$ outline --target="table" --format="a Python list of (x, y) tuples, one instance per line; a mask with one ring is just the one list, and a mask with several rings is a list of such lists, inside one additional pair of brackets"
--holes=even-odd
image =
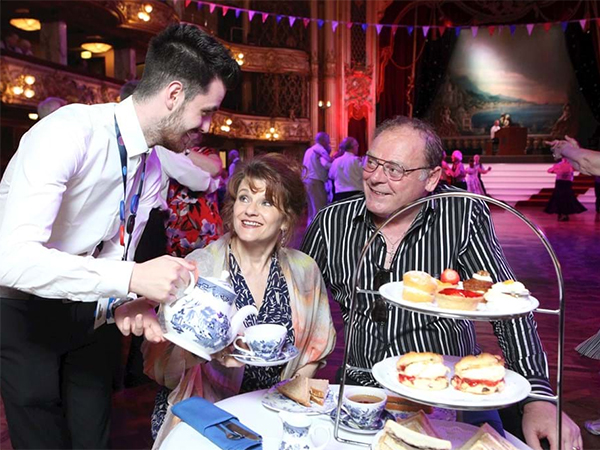
[[(278, 450), (283, 431), (281, 422), (278, 416), (278, 412), (270, 410), (264, 407), (261, 402), (266, 390), (261, 390), (235, 396), (216, 403), (216, 405), (236, 416), (243, 423), (263, 436), (263, 450)], [(179, 423), (164, 441), (160, 450), (179, 450), (187, 448), (193, 448), (207, 450), (218, 450), (220, 449), (191, 427), (185, 423)], [(328, 450), (339, 450), (360, 449), (367, 448), (338, 442), (333, 437), (333, 423), (328, 415), (311, 416), (329, 425), (332, 433), (332, 438), (327, 447)], [(339, 430), (339, 436), (368, 443), (373, 441), (375, 435), (361, 435)], [(507, 433), (507, 439), (520, 450), (531, 450), (529, 447)], [(333, 389), (338, 388), (334, 384)], [(455, 423), (460, 426), (464, 424)]]

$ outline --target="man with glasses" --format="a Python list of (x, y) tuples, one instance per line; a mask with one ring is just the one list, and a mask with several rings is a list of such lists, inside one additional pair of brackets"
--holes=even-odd
[[(412, 351), (423, 352), (430, 351), (445, 355), (462, 356), (479, 353), (473, 323), (466, 320), (445, 319), (389, 306), (374, 294), (358, 294), (354, 323), (348, 324), (349, 306), (358, 259), (362, 248), (380, 225), (399, 208), (435, 192), (458, 191), (452, 187), (442, 185), (436, 188), (440, 177), (443, 149), (441, 141), (430, 126), (416, 119), (398, 117), (379, 126), (363, 162), (363, 181), (365, 195), (342, 201), (324, 208), (315, 218), (307, 230), (301, 249), (316, 260), (333, 297), (340, 305), (345, 326), (355, 327), (348, 363), (359, 370), (349, 370), (347, 379), (354, 384), (375, 385), (372, 375), (359, 369), (368, 369), (383, 359)], [(403, 274), (410, 270), (423, 270), (438, 278), (445, 268), (455, 268), (465, 280), (481, 269), (487, 270), (495, 281), (515, 278), (504, 256), (494, 231), (489, 210), (484, 202), (460, 198), (443, 198), (411, 209), (397, 217), (383, 229), (367, 252), (359, 278), (359, 286), (367, 290), (377, 290), (385, 282), (402, 280)], [(537, 333), (533, 315), (518, 319), (492, 322), (508, 367), (526, 377), (531, 383), (533, 392), (551, 395), (546, 357)], [(541, 401), (523, 401), (523, 432), (529, 444), (537, 449), (541, 438), (555, 439), (556, 409), (552, 403)], [(567, 416), (563, 422), (563, 442), (560, 448), (574, 449), (582, 446), (579, 428)], [(552, 449), (560, 447), (554, 442)]]

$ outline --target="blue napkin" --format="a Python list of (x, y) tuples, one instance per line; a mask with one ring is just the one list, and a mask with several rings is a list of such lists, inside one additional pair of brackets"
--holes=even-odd
[(223, 450), (233, 450), (262, 449), (261, 441), (254, 441), (244, 437), (244, 438), (237, 440), (228, 439), (223, 431), (214, 425), (229, 422), (234, 423), (251, 432), (258, 434), (240, 423), (236, 417), (220, 408), (216, 406), (212, 403), (200, 397), (192, 397), (178, 403), (172, 407), (172, 412), (179, 418), (197, 431)]

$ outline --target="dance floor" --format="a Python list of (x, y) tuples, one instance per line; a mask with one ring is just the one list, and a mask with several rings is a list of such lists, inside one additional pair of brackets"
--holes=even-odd
[[(565, 333), (563, 386), (564, 409), (581, 426), (585, 450), (600, 449), (600, 437), (592, 435), (583, 429), (584, 420), (600, 418), (600, 361), (582, 357), (573, 349), (577, 344), (597, 332), (600, 326), (600, 215), (589, 211), (579, 215), (571, 216), (570, 222), (558, 222), (556, 216), (547, 215), (538, 208), (522, 209), (525, 215), (542, 229), (559, 259), (565, 283), (566, 322)], [(558, 303), (558, 284), (555, 270), (547, 251), (538, 238), (521, 222), (508, 212), (495, 209), (493, 214), (496, 228), (507, 257), (519, 279), (531, 290), (545, 308), (556, 308)], [(149, 430), (149, 417), (152, 410), (156, 387), (153, 383), (124, 390), (114, 393), (114, 402), (112, 437), (112, 449), (149, 449), (152, 443)], [(553, 383), (556, 378), (556, 368), (558, 325), (557, 316), (536, 314), (540, 334), (548, 354)], [(343, 339), (341, 319), (337, 308), (333, 305), (335, 323), (339, 333), (337, 346), (320, 375), (332, 379), (343, 358)], [(497, 351), (497, 342), (488, 323), (477, 323), (478, 340), (485, 351)], [(3, 411), (0, 417), (0, 449), (11, 449)]]

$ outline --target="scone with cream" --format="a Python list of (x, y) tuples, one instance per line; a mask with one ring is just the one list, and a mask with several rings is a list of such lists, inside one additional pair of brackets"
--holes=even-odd
[(442, 356), (438, 354), (429, 352), (409, 352), (398, 359), (397, 364), (398, 375), (400, 383), (413, 388), (424, 390), (439, 390), (444, 389), (449, 386), (447, 375), (450, 369), (444, 365)]
[(414, 302), (433, 302), (433, 296), (437, 289), (437, 284), (434, 278), (429, 275), (428, 273), (420, 271), (408, 271), (403, 276), (403, 289), (402, 296), (404, 300)]
[(470, 355), (463, 358), (455, 365), (455, 374), (452, 378), (452, 385), (460, 391), (475, 394), (487, 395), (502, 391), (505, 387), (505, 383), (504, 379), (505, 375), (504, 360), (499, 356), (485, 353), (476, 356)]

